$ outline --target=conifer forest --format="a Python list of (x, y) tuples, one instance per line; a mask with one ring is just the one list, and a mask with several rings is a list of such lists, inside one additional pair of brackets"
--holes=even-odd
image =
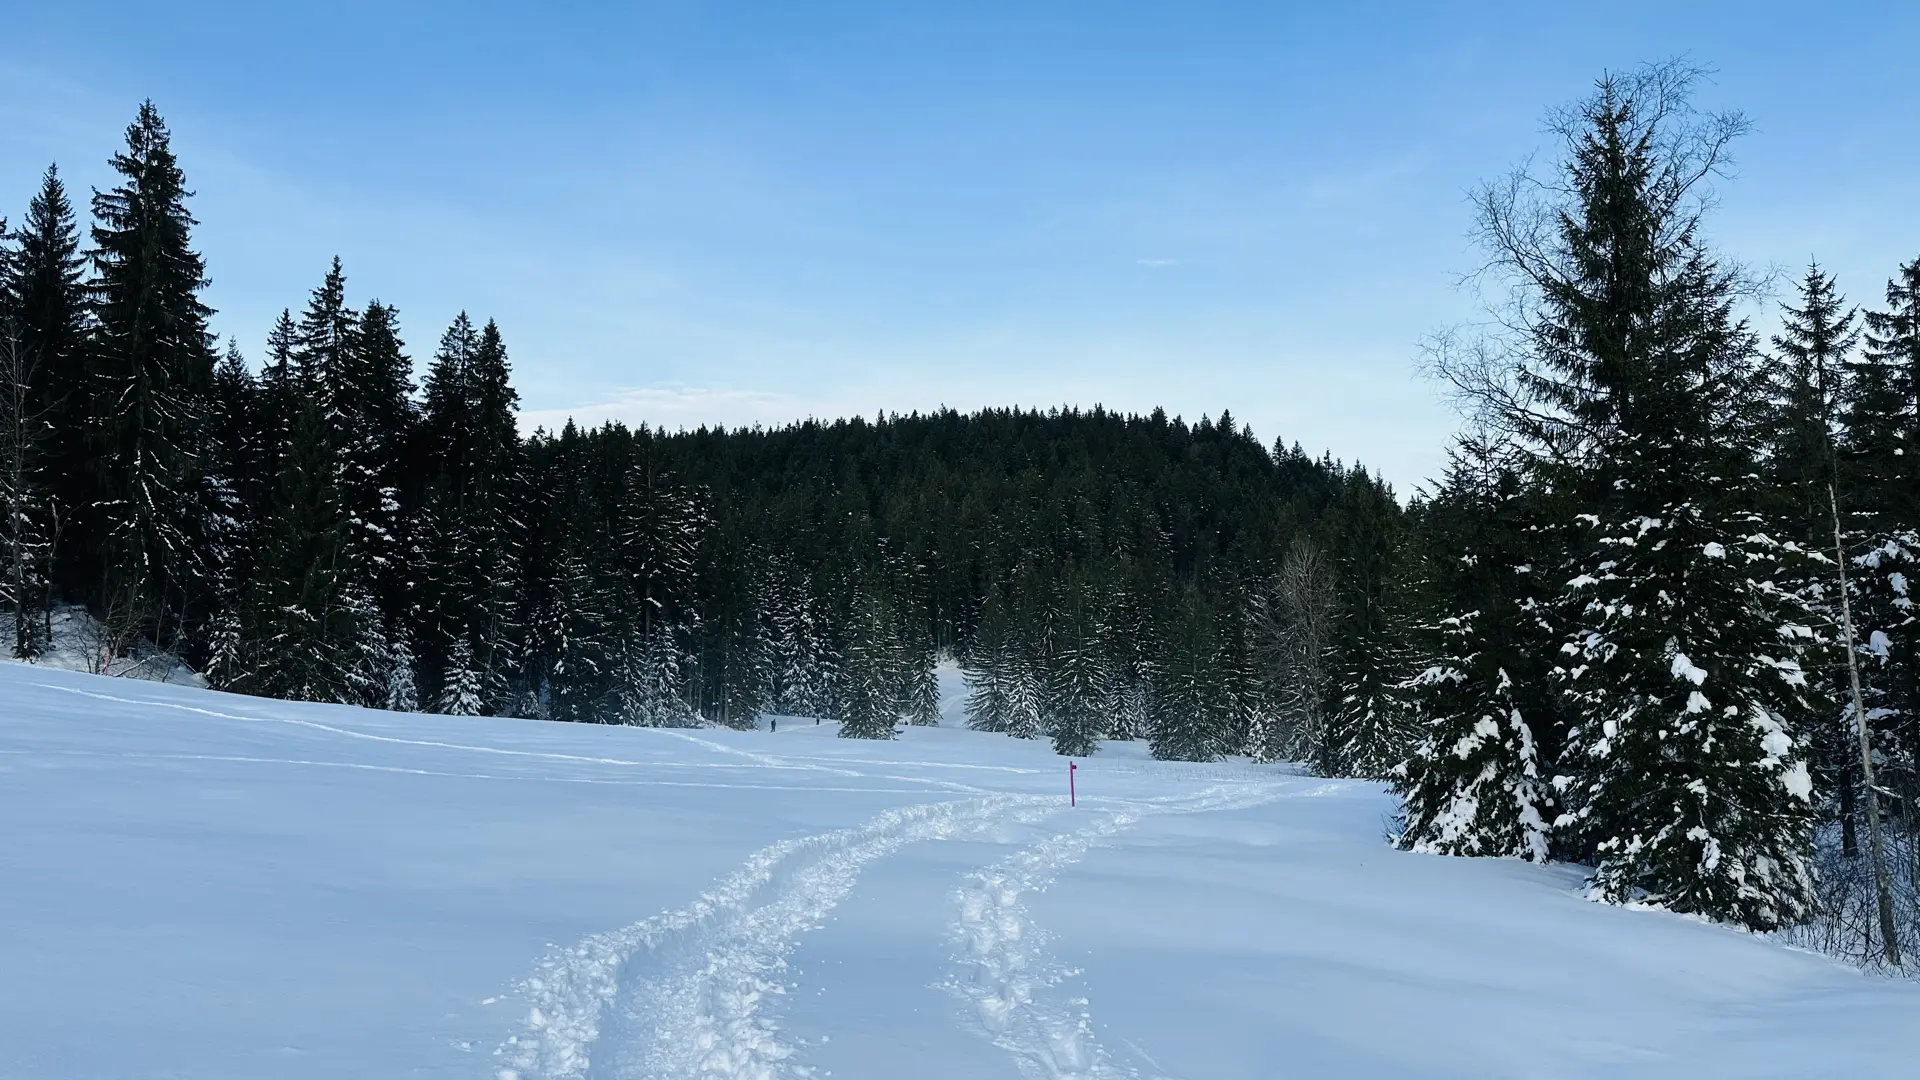
[(877, 740), (940, 718), (936, 665), (959, 665), (969, 724), (1089, 756), (1106, 740), (1144, 740), (1158, 759), (1292, 761), (1323, 775), (1382, 780), (1404, 801), (1395, 842), (1415, 851), (1582, 864), (1595, 895), (1787, 934), (1865, 963), (1900, 963), (1920, 946), (1920, 613), (1920, 252), (1878, 281), (1837, 281), (1816, 263), (1768, 276), (1710, 242), (1714, 192), (1749, 121), (1693, 107), (1698, 72), (1671, 62), (1607, 76), (1550, 121), (1554, 152), (1477, 188), (1470, 207), (1487, 318), (1429, 339), (1419, 360), (1463, 417), (1444, 475), (1402, 492), (1362, 465), (1251, 432), (1229, 402), (1198, 420), (1080, 406), (818, 419), (772, 428), (520, 427), (508, 327), (476, 312), (425, 328), (340, 259), (319, 267), (264, 341), (223, 340), (202, 294), (220, 255), (198, 247), (190, 177), (154, 104), (139, 105), (104, 190), (70, 191), (56, 167), (6, 227), (0, 262), (0, 563), (8, 652), (29, 661), (51, 646), (57, 611), (89, 611), (91, 670), (120, 675), (158, 649), (235, 693), (401, 710), (620, 725), (756, 727), (766, 715), (839, 721), (842, 736)]

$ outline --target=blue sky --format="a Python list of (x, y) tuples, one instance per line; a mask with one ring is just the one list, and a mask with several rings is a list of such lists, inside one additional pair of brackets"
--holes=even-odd
[(1412, 364), (1422, 337), (1477, 313), (1454, 280), (1477, 263), (1467, 239), (1469, 188), (1543, 147), (1542, 111), (1581, 95), (1600, 71), (1681, 53), (1718, 70), (1701, 103), (1745, 110), (1755, 123), (1713, 223), (1714, 239), (1747, 262), (1794, 270), (1816, 254), (1857, 301), (1873, 300), (1896, 263), (1920, 255), (1920, 5), (1384, 3), (473, 3), (99, 4), (10, 6), (0, 25), (0, 213), (17, 218), (48, 161), (57, 161), (79, 194), (109, 182), (105, 163), (140, 98), (152, 96), (174, 129), (210, 268), (217, 329), (257, 360), (272, 316), (301, 303), (335, 253), (344, 259), (352, 299), (395, 302), (419, 363), (459, 309), (501, 322), (528, 417), (746, 423), (939, 407), (1078, 404), (1216, 415), (1225, 407), (1257, 431), (1378, 467), (1403, 490), (1435, 472), (1455, 420)]

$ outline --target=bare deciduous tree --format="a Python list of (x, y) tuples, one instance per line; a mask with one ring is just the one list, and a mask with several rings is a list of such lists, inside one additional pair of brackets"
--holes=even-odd
[(1281, 567), (1266, 590), (1256, 596), (1253, 615), (1257, 649), (1263, 672), (1271, 687), (1278, 713), (1272, 750), (1276, 756), (1295, 761), (1318, 761), (1325, 747), (1325, 703), (1329, 678), (1328, 665), (1336, 612), (1333, 569), (1319, 549), (1306, 537), (1296, 537)]

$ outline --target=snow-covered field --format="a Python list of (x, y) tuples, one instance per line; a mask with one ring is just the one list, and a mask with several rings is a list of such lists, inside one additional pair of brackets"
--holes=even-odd
[(1378, 788), (1240, 764), (1162, 766), (1119, 744), (1080, 764), (1078, 808), (1067, 807), (1065, 763), (1042, 746), (947, 728), (912, 730), (889, 745), (836, 740), (831, 725), (784, 723), (778, 732), (683, 732), (399, 715), (241, 698), (187, 688), (0, 663), (0, 1076), (28, 1078), (692, 1077), (943, 1078), (1793, 1077), (1911, 1075), (1920, 985), (1868, 976), (1730, 929), (1580, 900), (1575, 871), (1394, 853), (1380, 839), (1392, 804)]

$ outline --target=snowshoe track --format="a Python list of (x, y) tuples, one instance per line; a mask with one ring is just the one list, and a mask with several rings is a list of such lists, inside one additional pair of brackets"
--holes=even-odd
[(1148, 816), (1242, 809), (1283, 798), (1319, 794), (1339, 787), (1334, 784), (1223, 784), (1189, 796), (1124, 803), (1091, 825), (1050, 837), (988, 867), (968, 874), (955, 895), (957, 913), (948, 933), (956, 948), (952, 972), (942, 987), (965, 1004), (965, 1022), (1009, 1054), (1027, 1080), (1143, 1080), (1139, 1069), (1117, 1061), (1098, 1039), (1086, 998), (1071, 996), (1064, 987), (1079, 973), (1046, 956), (1047, 934), (1034, 924), (1022, 896), (1044, 891), (1064, 868), (1080, 860), (1094, 845), (1129, 828)]
[(765, 1004), (785, 992), (786, 960), (800, 934), (815, 928), (850, 891), (864, 866), (919, 841), (966, 835), (1011, 818), (1037, 820), (1065, 810), (1056, 797), (1007, 795), (899, 808), (884, 813), (862, 826), (783, 841), (763, 849), (692, 904), (548, 955), (519, 989), (529, 1007), (523, 1031), (500, 1048), (499, 1080), (760, 1080), (805, 1075)]

